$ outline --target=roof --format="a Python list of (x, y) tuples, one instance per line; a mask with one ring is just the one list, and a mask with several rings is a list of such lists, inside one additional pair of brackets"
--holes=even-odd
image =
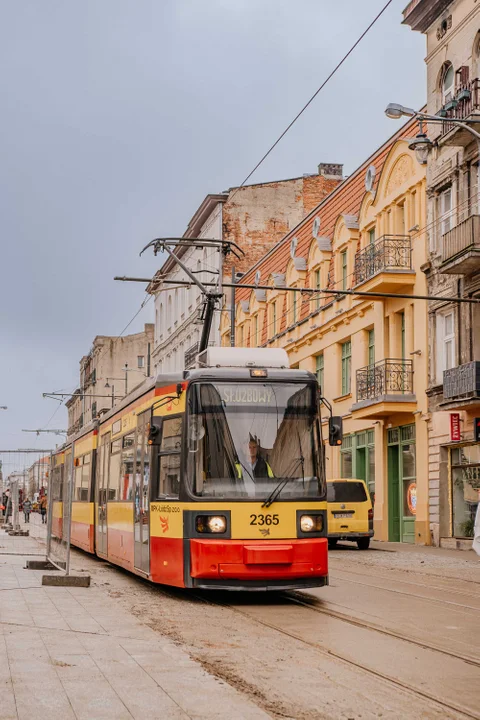
[(402, 23), (410, 26), (412, 30), (424, 33), (449, 5), (453, 4), (453, 0), (411, 0), (403, 12), (403, 18)]
[[(376, 170), (374, 189), (378, 184), (382, 167), (392, 146), (400, 139), (413, 137), (417, 123), (416, 119), (411, 119), (404, 125), (367, 159), (347, 178), (341, 183), (295, 227), (283, 238), (242, 277), (241, 283), (252, 284), (257, 270), (261, 269), (261, 276), (265, 278), (276, 272), (284, 273), (290, 259), (290, 242), (292, 237), (297, 237), (298, 241), (296, 252), (297, 257), (308, 257), (313, 238), (312, 233), (312, 219), (319, 214), (321, 218), (321, 235), (329, 238), (333, 238), (334, 229), (339, 215), (358, 215), (361, 203), (366, 191), (364, 183), (366, 170), (372, 164)], [(236, 301), (248, 300), (253, 290), (245, 288), (236, 291)]]

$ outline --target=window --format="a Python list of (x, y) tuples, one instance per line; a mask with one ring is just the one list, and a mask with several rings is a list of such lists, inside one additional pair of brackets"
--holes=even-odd
[(438, 197), (438, 216), (441, 232), (442, 236), (443, 235), (450, 231), (452, 224), (452, 188), (450, 187), (441, 193)]
[(341, 285), (342, 283), (341, 289), (346, 291), (347, 287), (347, 250), (341, 251)]
[(244, 325), (242, 324), (239, 328), (239, 346), (242, 347), (243, 347), (244, 343)]
[(254, 315), (254, 329), (253, 346), (258, 347), (259, 343), (258, 330), (258, 315)]
[(449, 103), (453, 99), (454, 93), (454, 70), (452, 64), (448, 64), (444, 70), (442, 82), (442, 105)]
[(137, 367), (140, 368), (144, 368), (145, 364), (145, 357), (143, 356), (137, 356)]
[(277, 331), (277, 313), (276, 302), (275, 300), (272, 304), (272, 335), (276, 335)]
[(96, 401), (92, 403), (92, 409), (91, 407), (92, 413), (92, 419), (95, 419), (97, 416), (97, 403)]
[(316, 357), (316, 374), (318, 383), (322, 392), (323, 392), (324, 374), (324, 357), (323, 353)]
[(292, 310), (291, 325), (297, 322), (298, 297), (298, 291), (294, 290), (292, 294), (293, 295), (292, 302)]
[(415, 227), (417, 223), (417, 195), (416, 191), (412, 191), (411, 196), (411, 214), (412, 226)]
[(120, 487), (120, 494), (118, 499), (124, 501), (131, 501), (133, 496), (134, 461), (134, 433), (123, 436), (122, 449), (121, 476)]
[(398, 234), (403, 235), (405, 235), (406, 228), (405, 227), (405, 204), (404, 202), (398, 205)]
[(368, 366), (375, 364), (375, 334), (374, 329), (368, 330)]
[(342, 395), (350, 394), (351, 388), (351, 341), (347, 341), (341, 345), (342, 379)]
[(373, 428), (368, 430), (349, 435), (344, 437), (341, 449), (341, 474), (342, 478), (359, 478), (366, 482), (373, 503), (375, 499), (375, 434)]
[(327, 483), (327, 502), (334, 502), (346, 503), (355, 502), (363, 502), (367, 501), (367, 494), (363, 483), (357, 482), (348, 482), (336, 481)]
[(454, 313), (451, 311), (445, 314), (437, 314), (436, 322), (437, 340), (437, 370), (436, 377), (438, 385), (443, 383), (443, 371), (452, 368), (456, 366), (455, 357), (455, 330)]
[(114, 501), (119, 499), (120, 470), (121, 460), (122, 439), (113, 441), (110, 445), (110, 452), (111, 450), (109, 469), (107, 501)]
[(162, 424), (162, 437), (159, 454), (159, 465), (158, 488), (157, 497), (167, 498), (175, 498), (179, 496), (181, 453), (182, 425), (183, 425), (181, 417), (165, 419)]
[(368, 240), (370, 245), (373, 245), (375, 241), (375, 228), (373, 228), (368, 231)]

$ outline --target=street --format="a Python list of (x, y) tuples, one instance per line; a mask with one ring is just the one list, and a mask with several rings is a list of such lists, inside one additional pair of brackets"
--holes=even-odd
[[(2, 586), (0, 613), (4, 638), (1, 663), (6, 684), (0, 709), (0, 718), (64, 718), (157, 717), (224, 718), (228, 702), (228, 717), (249, 718), (480, 718), (480, 631), (475, 621), (480, 607), (480, 562), (473, 553), (374, 542), (374, 549), (363, 552), (345, 543), (330, 553), (330, 587), (317, 590), (273, 594), (205, 593), (154, 586), (98, 559), (75, 550), (71, 551), (74, 572), (88, 572), (93, 579), (91, 588), (42, 588), (40, 572), (23, 570), (24, 558), (42, 555), (44, 529), (33, 514), (30, 538), (1, 536)], [(41, 642), (48, 650), (48, 658), (42, 655)], [(38, 691), (42, 682), (52, 692)]]

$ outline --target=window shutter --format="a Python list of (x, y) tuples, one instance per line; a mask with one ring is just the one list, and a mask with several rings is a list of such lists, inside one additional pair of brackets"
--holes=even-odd
[(462, 66), (456, 70), (455, 77), (455, 90), (456, 92), (467, 87), (469, 80), (469, 66)]

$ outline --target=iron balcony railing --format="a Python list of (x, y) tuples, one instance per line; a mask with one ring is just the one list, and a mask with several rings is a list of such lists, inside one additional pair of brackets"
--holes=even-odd
[(480, 247), (480, 215), (472, 215), (443, 235), (443, 262), (446, 262), (471, 247)]
[(444, 371), (443, 376), (443, 394), (445, 400), (464, 399), (480, 397), (480, 361), (473, 361)]
[(356, 392), (357, 402), (374, 399), (381, 396), (396, 394), (413, 394), (413, 364), (412, 360), (393, 359), (385, 359), (357, 370), (356, 377)]
[(354, 270), (355, 278), (355, 285), (362, 283), (374, 276), (376, 273), (384, 271), (390, 272), (412, 270), (412, 253), (411, 240), (409, 236), (397, 235), (385, 235), (356, 253)]
[(454, 98), (443, 107), (437, 114), (441, 117), (445, 117), (445, 122), (442, 123), (440, 137), (446, 134), (456, 127), (455, 123), (449, 122), (449, 119), (463, 120), (473, 114), (480, 113), (480, 80), (476, 78), (470, 81), (468, 80), (460, 81), (457, 85)]

